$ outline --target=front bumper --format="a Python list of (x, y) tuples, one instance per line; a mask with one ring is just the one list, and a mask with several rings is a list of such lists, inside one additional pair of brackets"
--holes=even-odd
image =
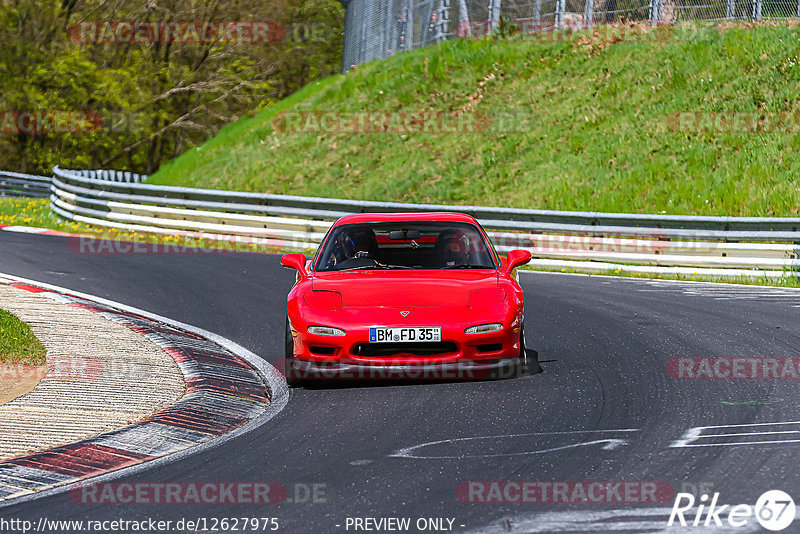
[[(424, 343), (415, 344), (428, 348), (432, 345), (438, 345), (437, 350), (429, 352), (415, 352), (412, 348), (392, 343), (369, 343), (369, 327), (350, 327), (337, 322), (336, 327), (347, 331), (343, 337), (315, 335), (308, 332), (305, 326), (293, 331), (293, 354), (295, 359), (311, 362), (326, 363), (332, 362), (366, 366), (440, 365), (467, 362), (478, 363), (515, 357), (519, 355), (520, 339), (520, 329), (516, 327), (506, 327), (497, 332), (478, 334), (465, 334), (464, 330), (469, 324), (442, 327), (442, 342), (428, 344)], [(393, 345), (397, 345), (397, 351), (392, 353)]]
[[(292, 365), (296, 365), (298, 371), (326, 375), (358, 378), (363, 377), (392, 378), (388, 376), (475, 379), (499, 373), (511, 366), (520, 354), (520, 335), (523, 316), (521, 307), (507, 306), (499, 310), (460, 307), (442, 308), (411, 308), (409, 316), (403, 316), (400, 308), (344, 308), (333, 313), (307, 308), (301, 314), (289, 306), (289, 319), (292, 336)], [(391, 327), (426, 327), (437, 326), (441, 328), (441, 341), (433, 351), (428, 343), (424, 348), (397, 345), (396, 351), (393, 343), (370, 343), (369, 330), (370, 326)], [(500, 331), (466, 335), (465, 330), (474, 325), (495, 322), (505, 325)], [(331, 326), (345, 331), (344, 336), (327, 336), (310, 333), (308, 328), (312, 326)]]

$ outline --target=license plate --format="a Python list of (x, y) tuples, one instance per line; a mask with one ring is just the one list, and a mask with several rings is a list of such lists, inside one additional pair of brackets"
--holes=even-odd
[(374, 327), (369, 329), (370, 338), (370, 342), (376, 343), (413, 342), (437, 342), (441, 341), (441, 327)]

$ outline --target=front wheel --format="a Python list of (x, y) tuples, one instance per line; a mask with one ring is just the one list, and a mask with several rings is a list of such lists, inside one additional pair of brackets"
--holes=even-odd
[(289, 323), (287, 316), (285, 327), (285, 376), (288, 387), (297, 387), (302, 385), (302, 380), (297, 376), (298, 372), (293, 365), (294, 361), (293, 352), (293, 340)]
[(521, 326), (520, 331), (520, 339), (519, 343), (520, 347), (520, 353), (516, 362), (514, 376), (519, 377), (527, 375), (529, 368), (526, 345), (525, 341), (524, 326)]

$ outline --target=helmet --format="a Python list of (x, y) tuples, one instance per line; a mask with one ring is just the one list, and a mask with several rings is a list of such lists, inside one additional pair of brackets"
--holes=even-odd
[(470, 242), (468, 237), (464, 232), (456, 230), (445, 230), (438, 235), (435, 248), (437, 256), (442, 267), (449, 267), (469, 264)]
[(343, 253), (345, 258), (364, 257), (375, 257), (377, 250), (377, 242), (374, 232), (367, 228), (357, 229), (344, 231), (339, 235), (338, 245)]

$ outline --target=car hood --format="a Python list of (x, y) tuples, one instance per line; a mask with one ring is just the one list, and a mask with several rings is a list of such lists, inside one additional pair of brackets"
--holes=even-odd
[(312, 290), (336, 291), (342, 294), (343, 307), (403, 307), (401, 308), (464, 306), (469, 304), (470, 292), (480, 289), (487, 290), (497, 290), (498, 278), (497, 271), (489, 269), (474, 270), (448, 270), (444, 271), (416, 270), (400, 270), (396, 271), (378, 270), (315, 273), (312, 278)]

